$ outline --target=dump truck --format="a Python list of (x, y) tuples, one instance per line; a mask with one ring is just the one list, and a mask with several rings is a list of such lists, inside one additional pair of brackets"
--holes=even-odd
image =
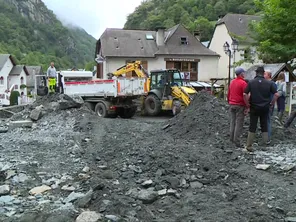
[(121, 67), (114, 72), (108, 74), (109, 78), (118, 77), (123, 75), (127, 73), (134, 73), (135, 76), (142, 78), (147, 78), (147, 81), (145, 83), (145, 87), (148, 91), (148, 93), (142, 96), (141, 99), (142, 103), (141, 107), (142, 113), (151, 116), (155, 116), (159, 115), (162, 111), (172, 111), (173, 115), (176, 115), (181, 112), (181, 110), (187, 107), (194, 98), (197, 92), (192, 86), (186, 85), (183, 79), (182, 79), (180, 71), (176, 69), (168, 69), (152, 70), (149, 74), (142, 66), (140, 61), (133, 61)]
[[(134, 116), (137, 110), (137, 106), (136, 101), (141, 100), (141, 112), (150, 116), (157, 116), (163, 111), (172, 111), (175, 116), (184, 108), (188, 106), (196, 93), (195, 89), (189, 86), (185, 86), (178, 69), (166, 70), (154, 70), (149, 74), (142, 66), (140, 61), (134, 61), (122, 66), (112, 73), (107, 73), (108, 79), (94, 79), (92, 72), (82, 71), (62, 71), (58, 74), (57, 83), (57, 92), (66, 94), (72, 96), (76, 95), (82, 97), (87, 107), (96, 112), (99, 116), (104, 117), (116, 118), (118, 115), (122, 118), (130, 118)], [(46, 86), (44, 90), (41, 86), (42, 91), (46, 92)], [(127, 76), (128, 72), (132, 75)]]
[[(117, 118), (115, 117), (119, 116), (122, 118), (130, 118), (134, 116), (137, 110), (137, 107), (134, 100), (141, 96), (145, 95), (148, 91), (145, 87), (147, 79), (145, 78), (128, 78), (122, 77), (111, 79), (93, 79), (93, 72), (81, 71), (62, 71), (58, 74), (57, 83), (57, 92), (66, 94), (70, 96), (80, 96), (84, 101), (87, 107), (97, 113), (101, 117)], [(41, 97), (46, 90), (43, 82), (42, 86), (36, 86), (37, 89), (42, 89)], [(42, 79), (45, 76), (41, 76)]]

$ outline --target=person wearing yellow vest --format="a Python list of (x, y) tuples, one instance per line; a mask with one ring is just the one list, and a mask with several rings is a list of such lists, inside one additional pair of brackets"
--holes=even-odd
[(51, 62), (51, 64), (47, 71), (48, 82), (49, 88), (49, 93), (54, 93), (56, 88), (56, 82), (57, 74), (56, 69), (54, 65), (54, 62)]

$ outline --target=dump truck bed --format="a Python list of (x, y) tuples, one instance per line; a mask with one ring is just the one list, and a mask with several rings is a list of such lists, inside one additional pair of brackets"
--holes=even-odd
[(116, 79), (83, 81), (67, 82), (64, 83), (64, 93), (70, 95), (78, 95), (84, 97), (117, 97), (138, 96), (147, 94), (146, 82), (146, 78), (118, 78)]

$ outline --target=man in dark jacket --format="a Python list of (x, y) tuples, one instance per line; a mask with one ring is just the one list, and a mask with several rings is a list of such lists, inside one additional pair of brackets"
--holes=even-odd
[(230, 116), (231, 120), (230, 125), (230, 140), (235, 143), (236, 147), (240, 147), (240, 142), (239, 137), (240, 137), (242, 133), (245, 114), (246, 106), (243, 95), (244, 91), (247, 86), (247, 84), (245, 80), (244, 79), (245, 70), (241, 68), (237, 68), (235, 71), (237, 77), (233, 80), (231, 81), (228, 92), (227, 99), (228, 97), (228, 102), (230, 106)]
[[(256, 70), (256, 77), (252, 80), (250, 80), (244, 92), (244, 97), (246, 104), (250, 109), (250, 123), (246, 149), (251, 152), (253, 151), (252, 146), (253, 142), (255, 138), (255, 134), (257, 127), (258, 119), (260, 119), (260, 123), (261, 127), (263, 141), (266, 145), (268, 142), (268, 120), (269, 110), (273, 107), (275, 102), (278, 97), (278, 94), (275, 86), (272, 82), (265, 79), (264, 76), (264, 68), (260, 66)], [(271, 102), (270, 99), (272, 94), (274, 94), (273, 100)], [(250, 100), (248, 95), (250, 92)]]

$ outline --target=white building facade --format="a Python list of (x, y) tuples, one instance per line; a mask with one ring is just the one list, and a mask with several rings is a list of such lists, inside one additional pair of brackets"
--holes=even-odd
[[(263, 63), (258, 59), (258, 55), (256, 51), (256, 48), (252, 46), (252, 40), (250, 36), (249, 26), (251, 22), (256, 22), (260, 20), (259, 16), (246, 15), (234, 14), (228, 14), (217, 22), (213, 36), (209, 44), (209, 49), (210, 49), (220, 55), (220, 58), (218, 64), (218, 78), (228, 78), (229, 70), (229, 55), (225, 53), (223, 46), (226, 42), (230, 45), (231, 55), (230, 60), (231, 68), (230, 70), (231, 74), (231, 78), (235, 77), (234, 72), (235, 66), (240, 66), (246, 69), (250, 68), (253, 65)], [(231, 47), (234, 41), (238, 41), (238, 50), (234, 51)]]
[(190, 81), (210, 81), (211, 78), (218, 78), (218, 67), (219, 55), (206, 47), (193, 35), (181, 25), (177, 25), (168, 30), (160, 29), (155, 32), (151, 31), (126, 30), (116, 29), (107, 29), (103, 34), (97, 44), (96, 55), (97, 53), (97, 58), (101, 60), (97, 67), (97, 78), (107, 78), (107, 74), (115, 71), (126, 64), (127, 62), (139, 60), (141, 61), (144, 68), (149, 72), (153, 70), (157, 70), (170, 68), (174, 68), (178, 69), (182, 72), (190, 73)]

